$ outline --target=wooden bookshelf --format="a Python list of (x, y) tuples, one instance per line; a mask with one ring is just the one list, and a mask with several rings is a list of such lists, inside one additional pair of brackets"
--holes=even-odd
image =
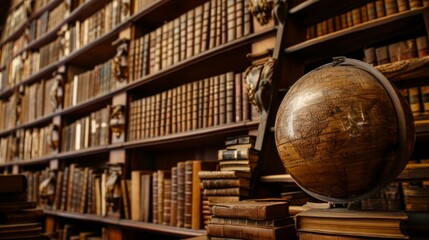
[(337, 56), (347, 52), (355, 51), (377, 42), (387, 36), (391, 38), (412, 33), (426, 29), (425, 20), (429, 8), (422, 8), (420, 9), (412, 10), (383, 17), (341, 30), (299, 43), (285, 48), (285, 53), (290, 54), (309, 61), (316, 61), (327, 58), (330, 56)]

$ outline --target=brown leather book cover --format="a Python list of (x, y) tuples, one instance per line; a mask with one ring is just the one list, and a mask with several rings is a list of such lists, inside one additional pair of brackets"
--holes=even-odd
[(230, 238), (239, 239), (264, 239), (268, 240), (283, 239), (298, 239), (294, 236), (295, 234), (295, 229), (293, 224), (285, 226), (279, 227), (268, 228), (264, 227), (259, 227), (239, 225), (235, 225), (219, 224), (209, 223), (207, 227), (207, 234), (210, 236)]
[(215, 204), (212, 209), (213, 214), (219, 217), (242, 218), (257, 220), (267, 220), (285, 217), (289, 216), (288, 207), (289, 206), (287, 201), (280, 201), (258, 200), (248, 200), (246, 201), (242, 201), (236, 202)]

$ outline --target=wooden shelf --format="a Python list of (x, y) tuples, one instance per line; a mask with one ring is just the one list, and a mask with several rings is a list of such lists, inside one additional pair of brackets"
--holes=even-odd
[(255, 121), (251, 121), (249, 122), (244, 122), (227, 124), (205, 128), (184, 132), (162, 136), (133, 141), (124, 143), (124, 148), (129, 149), (134, 148), (157, 149), (161, 149), (163, 150), (171, 148), (186, 147), (192, 146), (197, 147), (203, 146), (211, 143), (219, 141), (223, 141), (227, 137), (235, 134), (239, 134), (252, 129), (257, 129), (259, 122)]
[[(299, 0), (292, 4), (292, 8), (290, 8), (289, 13), (293, 18), (298, 18), (300, 22), (304, 23), (305, 25), (314, 24), (318, 22), (331, 17), (345, 12), (364, 5), (368, 2), (374, 1), (372, 0), (348, 1), (324, 0)], [(317, 12), (317, 14), (313, 13)]]
[(429, 8), (420, 8), (422, 9), (413, 10), (384, 17), (345, 29), (338, 31), (297, 44), (286, 48), (285, 53), (304, 59), (309, 59), (313, 62), (332, 57), (341, 55), (345, 53), (363, 49), (367, 46), (376, 43), (387, 36), (391, 38), (407, 34), (411, 34), (425, 29), (425, 22), (423, 18), (423, 14), (427, 14)]
[(122, 219), (117, 219), (90, 214), (73, 213), (60, 211), (44, 210), (44, 212), (46, 215), (66, 218), (89, 222), (97, 223), (101, 224), (114, 225), (120, 227), (129, 228), (131, 229), (142, 230), (146, 232), (157, 233), (169, 236), (182, 237), (191, 237), (203, 235), (207, 232), (204, 230), (195, 230), (170, 226), (163, 225), (144, 222), (135, 221)]

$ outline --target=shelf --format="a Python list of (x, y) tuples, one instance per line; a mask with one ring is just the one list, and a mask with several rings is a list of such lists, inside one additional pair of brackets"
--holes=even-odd
[(384, 17), (332, 33), (303, 42), (286, 48), (284, 53), (292, 54), (297, 57), (305, 59), (311, 59), (311, 61), (316, 61), (344, 54), (351, 51), (362, 50), (367, 46), (376, 43), (387, 36), (390, 38), (413, 33), (425, 29), (425, 22), (423, 18), (423, 14), (427, 14), (429, 8), (420, 8), (422, 9), (413, 10)]
[(84, 221), (117, 226), (122, 227), (139, 230), (171, 236), (182, 237), (190, 237), (203, 235), (207, 232), (204, 230), (195, 230), (170, 226), (156, 224), (136, 221), (122, 219), (118, 219), (100, 216), (92, 214), (87, 214), (73, 213), (60, 211), (44, 210), (45, 215), (67, 218)]
[[(314, 24), (317, 22), (353, 9), (362, 6), (367, 3), (374, 0), (347, 1), (325, 0), (302, 0), (297, 4), (296, 4), (289, 10), (289, 14), (294, 18), (298, 18), (300, 22), (304, 23), (305, 25)], [(323, 11), (319, 10), (323, 9)], [(317, 12), (317, 14), (313, 13)]]
[(257, 129), (259, 122), (255, 121), (246, 122), (227, 124), (205, 128), (162, 136), (128, 142), (124, 143), (124, 148), (128, 149), (135, 148), (156, 149), (160, 149), (164, 150), (169, 148), (188, 147), (198, 147), (214, 143), (212, 142), (224, 141), (226, 137), (235, 134), (239, 134), (252, 129)]

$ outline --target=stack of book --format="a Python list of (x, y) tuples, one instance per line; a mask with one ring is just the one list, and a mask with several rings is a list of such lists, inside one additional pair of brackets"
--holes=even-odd
[(350, 210), (346, 208), (333, 208), (329, 209), (311, 209), (300, 213), (295, 216), (296, 227), (300, 240), (309, 240), (336, 239), (340, 240), (375, 239), (410, 239), (401, 230), (401, 225), (407, 222), (408, 218), (405, 212), (401, 211), (364, 211)]
[(406, 211), (411, 212), (429, 212), (429, 160), (420, 160), (413, 163), (408, 163), (406, 167), (403, 171), (398, 178), (402, 183), (403, 191), (404, 203)]
[(200, 171), (199, 176), (201, 180), (201, 187), (203, 190), (203, 214), (205, 225), (206, 225), (211, 214), (210, 210), (213, 205), (218, 203), (238, 201), (250, 196), (251, 182), (252, 173), (257, 163), (259, 155), (258, 151), (254, 149), (254, 145), (256, 138), (255, 136), (246, 135), (227, 138), (225, 142), (226, 148), (218, 151), (218, 157), (220, 169), (219, 171)]
[(42, 227), (40, 218), (43, 214), (42, 210), (36, 208), (36, 202), (32, 202), (26, 201), (27, 179), (22, 175), (2, 175), (0, 178), (0, 239), (44, 239), (41, 234)]
[(360, 206), (362, 210), (404, 210), (403, 204), (402, 189), (402, 185), (398, 182), (392, 182), (378, 192), (374, 195), (368, 198), (361, 200), (361, 206)]
[(207, 235), (211, 237), (243, 239), (297, 239), (293, 218), (289, 214), (287, 201), (272, 199), (260, 199), (258, 200), (249, 200), (227, 203), (215, 204), (212, 209), (213, 214), (207, 227)]

